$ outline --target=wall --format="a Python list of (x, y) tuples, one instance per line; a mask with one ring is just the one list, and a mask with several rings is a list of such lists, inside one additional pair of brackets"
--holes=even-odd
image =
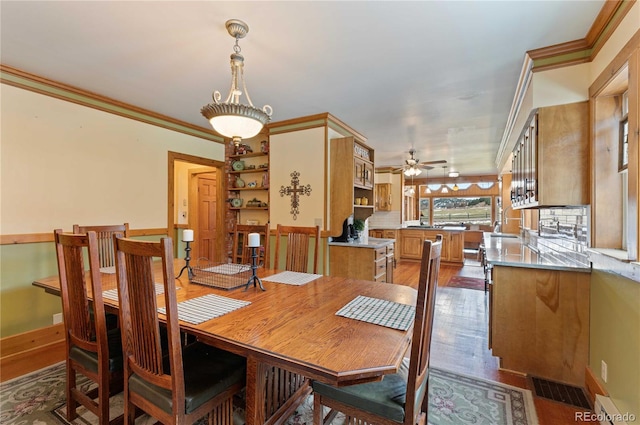
[[(297, 226), (314, 226), (318, 224), (324, 229), (325, 214), (325, 127), (317, 127), (293, 132), (271, 135), (269, 139), (270, 143), (270, 219), (271, 227), (275, 228), (277, 224)], [(295, 220), (291, 212), (291, 195), (281, 196), (280, 191), (281, 187), (291, 187), (291, 174), (295, 171), (300, 172), (299, 181), (300, 186), (311, 185), (311, 191), (309, 195), (299, 195), (299, 212)]]
[[(633, 413), (637, 421), (629, 423), (640, 423), (640, 283), (615, 274), (594, 269), (591, 281), (591, 294), (590, 367), (596, 377), (609, 393), (612, 400), (621, 413)], [(608, 379), (606, 384), (601, 378), (601, 361), (606, 361)]]
[[(1, 101), (2, 119), (0, 154), (1, 234), (50, 233), (56, 228), (70, 229), (73, 224), (100, 224), (129, 222), (132, 229), (151, 228), (166, 228), (168, 220), (168, 152), (173, 151), (213, 159), (224, 160), (223, 146), (215, 142), (154, 126), (3, 84)], [(34, 279), (57, 274), (57, 269), (52, 242), (0, 246), (0, 338), (50, 325), (53, 313), (61, 312), (60, 300), (31, 285)]]

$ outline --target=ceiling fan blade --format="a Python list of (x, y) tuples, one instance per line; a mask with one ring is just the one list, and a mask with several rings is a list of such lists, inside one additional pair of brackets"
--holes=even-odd
[(422, 166), (427, 165), (440, 164), (447, 163), (447, 161), (445, 160), (437, 160), (433, 161), (429, 161), (421, 162), (418, 164)]

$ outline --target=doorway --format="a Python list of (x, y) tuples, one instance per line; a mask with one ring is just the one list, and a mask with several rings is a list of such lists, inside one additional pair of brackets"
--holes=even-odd
[(168, 163), (168, 234), (174, 239), (174, 257), (179, 258), (184, 257), (184, 244), (181, 240), (181, 230), (189, 228), (194, 230), (194, 241), (190, 246), (192, 250), (190, 254), (194, 265), (201, 256), (211, 261), (220, 262), (226, 257), (225, 246), (226, 227), (224, 221), (226, 192), (224, 162), (175, 152), (169, 152)]

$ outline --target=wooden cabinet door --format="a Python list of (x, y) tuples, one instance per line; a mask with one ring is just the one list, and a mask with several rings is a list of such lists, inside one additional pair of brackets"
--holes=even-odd
[(354, 158), (354, 185), (365, 187), (365, 161), (359, 158)]
[(449, 236), (449, 261), (456, 262), (464, 262), (464, 234), (460, 232), (461, 233), (451, 233)]
[(374, 185), (374, 167), (372, 163), (368, 162), (364, 162), (363, 164), (364, 166), (364, 170), (363, 183), (365, 187), (369, 189), (373, 189)]
[(391, 184), (387, 183), (375, 184), (375, 205), (377, 211), (391, 211)]
[(422, 231), (412, 231), (404, 230), (401, 232), (400, 243), (400, 258), (415, 259), (420, 260), (422, 253), (422, 247), (424, 239), (424, 235)]

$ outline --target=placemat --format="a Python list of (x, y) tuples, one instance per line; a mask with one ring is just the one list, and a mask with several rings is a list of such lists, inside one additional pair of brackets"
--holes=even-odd
[[(118, 288), (113, 288), (115, 289), (111, 289), (103, 291), (103, 298), (106, 298), (114, 301), (118, 301)], [(159, 283), (155, 283), (155, 290), (156, 296), (159, 295), (164, 294), (164, 285)], [(180, 289), (180, 287), (176, 287), (176, 291)]]
[[(250, 304), (252, 302), (233, 299), (213, 294), (209, 294), (203, 296), (178, 303), (178, 312), (179, 320), (194, 324), (198, 324), (221, 316)], [(160, 307), (157, 311), (162, 314), (166, 314), (166, 307)]]
[(285, 271), (261, 279), (264, 281), (267, 281), (286, 284), (293, 285), (304, 285), (310, 282), (323, 276), (324, 275), (289, 271)]
[(229, 275), (236, 274), (250, 270), (251, 270), (251, 267), (243, 264), (227, 263), (228, 264), (223, 264), (215, 266), (202, 269), (201, 270), (215, 273)]
[(413, 322), (415, 315), (415, 306), (359, 295), (339, 310), (336, 315), (392, 328), (407, 331)]

